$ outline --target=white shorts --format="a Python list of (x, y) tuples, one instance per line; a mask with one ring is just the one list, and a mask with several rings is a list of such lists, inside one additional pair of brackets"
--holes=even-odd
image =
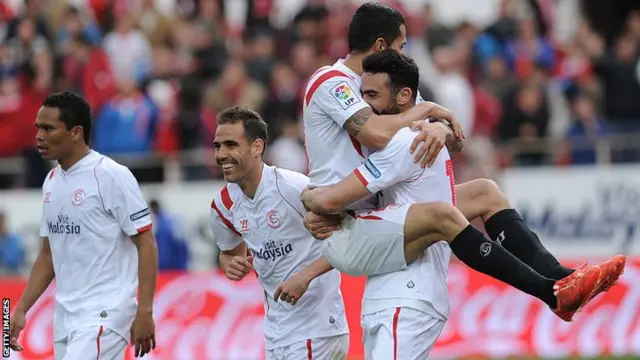
[(386, 309), (377, 313), (362, 315), (361, 322), (363, 333), (365, 360), (422, 360), (426, 359), (445, 326), (446, 322), (413, 308), (402, 307)]
[(349, 349), (349, 334), (338, 335), (338, 336), (310, 339), (292, 344), (288, 346), (280, 347), (266, 351), (266, 360), (345, 360)]
[(369, 276), (398, 271), (406, 267), (404, 251), (404, 224), (408, 210), (411, 205), (390, 205), (385, 208), (362, 214), (355, 217), (347, 216), (342, 224), (341, 230), (336, 232), (330, 237), (323, 241), (323, 254), (334, 267), (341, 272), (356, 276)]
[(92, 327), (76, 330), (63, 340), (54, 342), (54, 360), (98, 359), (103, 360), (123, 360), (128, 342), (122, 336), (111, 330), (100, 326), (98, 327)]

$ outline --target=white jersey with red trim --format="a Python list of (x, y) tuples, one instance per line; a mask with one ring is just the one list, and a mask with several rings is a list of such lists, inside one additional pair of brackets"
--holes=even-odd
[[(347, 120), (359, 110), (370, 107), (362, 98), (360, 92), (360, 76), (355, 73), (343, 64), (343, 60), (338, 60), (334, 65), (321, 68), (310, 78), (305, 92), (303, 118), (304, 124), (305, 146), (308, 159), (310, 183), (314, 186), (327, 186), (337, 183), (350, 174), (366, 158), (367, 150), (353, 137), (342, 128)], [(349, 209), (356, 210), (372, 209), (376, 207), (369, 202), (363, 201), (351, 205)]]
[(55, 290), (54, 341), (62, 340), (71, 332), (81, 327), (100, 326), (113, 330), (125, 339), (129, 338), (130, 330), (136, 311), (136, 298), (138, 279), (137, 249), (129, 237), (151, 229), (150, 211), (142, 195), (137, 182), (130, 170), (93, 150), (87, 155), (67, 170), (63, 170), (58, 166), (51, 171), (43, 183), (43, 211), (39, 235), (48, 238), (51, 249), (56, 285)]
[[(372, 193), (381, 192), (381, 200), (383, 206), (394, 204), (401, 205), (432, 202), (446, 202), (455, 206), (455, 185), (450, 157), (446, 148), (441, 151), (432, 167), (423, 168), (413, 162), (413, 156), (409, 151), (412, 142), (417, 134), (408, 128), (402, 128), (392, 139), (385, 149), (371, 154), (365, 162), (355, 170), (355, 174)], [(416, 308), (443, 320), (447, 319), (449, 312), (449, 302), (446, 282), (451, 252), (447, 242), (441, 241), (429, 247), (424, 254), (424, 258), (413, 262), (405, 270), (368, 277), (363, 300), (363, 314), (369, 314), (386, 309), (405, 306)]]
[(312, 281), (307, 291), (294, 306), (282, 301), (275, 302), (273, 296), (280, 283), (286, 280), (320, 258), (322, 242), (315, 240), (304, 227), (302, 219), (305, 210), (299, 196), (310, 180), (299, 173), (264, 165), (260, 183), (253, 199), (247, 198), (237, 184), (227, 184), (211, 203), (212, 229), (217, 244), (221, 250), (232, 250), (244, 241), (253, 256), (253, 265), (266, 296), (264, 333), (266, 349), (273, 349), (316, 338), (347, 334), (348, 329), (340, 287), (340, 276), (337, 270), (332, 270)]

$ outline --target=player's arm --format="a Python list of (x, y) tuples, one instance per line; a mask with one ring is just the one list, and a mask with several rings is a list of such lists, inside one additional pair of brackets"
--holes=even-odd
[(447, 132), (446, 140), (445, 145), (450, 152), (458, 152), (462, 151), (463, 147), (463, 140), (456, 137), (454, 131), (450, 125), (445, 121), (435, 120), (430, 122), (440, 127)]
[(457, 123), (451, 111), (432, 102), (423, 102), (402, 113), (393, 115), (376, 115), (360, 95), (357, 84), (347, 76), (337, 76), (325, 81), (312, 96), (312, 100), (317, 106), (363, 145), (372, 150), (381, 150), (388, 144), (399, 129), (410, 126), (414, 121), (421, 121), (428, 118), (441, 118), (449, 121), (453, 124)]
[(107, 168), (98, 167), (99, 177), (106, 179), (99, 184), (101, 193), (104, 197), (105, 209), (115, 218), (123, 232), (128, 236), (137, 248), (138, 254), (139, 300), (137, 312), (152, 313), (153, 303), (158, 272), (158, 255), (157, 244), (152, 230), (151, 213), (143, 197), (136, 179), (129, 169), (123, 166), (118, 165)]
[(324, 274), (333, 269), (333, 267), (323, 256), (308, 266), (300, 272), (283, 282), (279, 285), (274, 294), (274, 300), (277, 302), (280, 298), (294, 306), (301, 297), (302, 297), (308, 288), (312, 280)]
[(323, 213), (332, 213), (343, 210), (350, 204), (380, 190), (411, 177), (414, 174), (410, 171), (412, 159), (408, 151), (413, 135), (407, 128), (407, 132), (397, 134), (383, 150), (371, 154), (364, 163), (357, 168), (348, 176), (334, 185), (305, 190), (301, 197), (305, 206), (314, 212)]
[(130, 237), (136, 247), (138, 252), (139, 295), (138, 312), (146, 312), (151, 314), (153, 310), (153, 301), (155, 293), (156, 282), (158, 273), (158, 252), (155, 238), (151, 230), (147, 230)]
[(219, 257), (219, 263), (220, 267), (224, 272), (227, 278), (231, 280), (238, 281), (244, 278), (253, 268), (251, 262), (252, 258), (247, 255), (247, 245), (243, 242), (231, 250), (221, 250)]
[(451, 111), (433, 102), (423, 102), (402, 113), (393, 115), (375, 115), (370, 107), (366, 107), (358, 111), (349, 117), (344, 123), (343, 128), (352, 136), (369, 149), (376, 150), (382, 150), (391, 140), (397, 131), (404, 127), (410, 126), (413, 122), (422, 120), (428, 118), (442, 118), (453, 123), (456, 121)]
[(42, 244), (38, 255), (34, 263), (25, 289), (19, 301), (15, 311), (26, 314), (44, 292), (53, 280), (55, 276), (49, 240), (47, 237), (42, 237)]
[(246, 244), (240, 235), (220, 209), (217, 204), (217, 200), (215, 198), (211, 205), (211, 221), (210, 225), (213, 236), (220, 251), (218, 258), (219, 265), (228, 279), (236, 281), (240, 280), (252, 270), (251, 260), (253, 259), (249, 256)]

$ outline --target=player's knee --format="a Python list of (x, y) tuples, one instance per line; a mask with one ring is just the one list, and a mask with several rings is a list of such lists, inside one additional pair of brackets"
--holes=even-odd
[(491, 204), (500, 207), (504, 206), (508, 206), (508, 202), (505, 197), (497, 183), (490, 179), (483, 178), (474, 180), (475, 184), (474, 184), (478, 189), (479, 196), (485, 204)]
[(459, 210), (450, 204), (445, 202), (435, 202), (431, 203), (428, 203), (425, 209), (425, 217), (431, 218), (436, 227), (449, 232), (449, 230), (456, 229), (466, 226), (466, 220)]

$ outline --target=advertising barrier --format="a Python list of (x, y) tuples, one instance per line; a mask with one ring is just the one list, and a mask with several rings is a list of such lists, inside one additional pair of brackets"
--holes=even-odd
[[(640, 257), (629, 262), (625, 273), (618, 284), (608, 292), (596, 298), (569, 324), (557, 318), (542, 302), (456, 263), (451, 264), (449, 275), (449, 288), (451, 300), (451, 316), (432, 354), (433, 359), (450, 359), (458, 357), (481, 356), (492, 358), (527, 355), (557, 358), (571, 355), (588, 356), (607, 354), (619, 355), (630, 354), (640, 355)], [(164, 274), (160, 276), (155, 302), (154, 315), (156, 321), (157, 347), (148, 359), (205, 360), (263, 360), (262, 306), (263, 294), (254, 277), (250, 276), (240, 282), (228, 281), (221, 273)], [(11, 359), (38, 360), (53, 359), (52, 331), (53, 293), (51, 287), (29, 313), (27, 326), (20, 339), (26, 349), (21, 353), (12, 353)], [(342, 288), (351, 330), (350, 359), (362, 359), (363, 351), (359, 315), (364, 279), (343, 276)], [(0, 280), (1, 294), (16, 303), (25, 285), (24, 280)], [(130, 353), (127, 359), (133, 359)]]
[(618, 253), (640, 255), (640, 165), (620, 166), (607, 167), (536, 168), (518, 169), (511, 169), (505, 172), (502, 185), (508, 199), (520, 212), (529, 226), (535, 230), (548, 248), (555, 254), (562, 257), (581, 257), (614, 255)]

